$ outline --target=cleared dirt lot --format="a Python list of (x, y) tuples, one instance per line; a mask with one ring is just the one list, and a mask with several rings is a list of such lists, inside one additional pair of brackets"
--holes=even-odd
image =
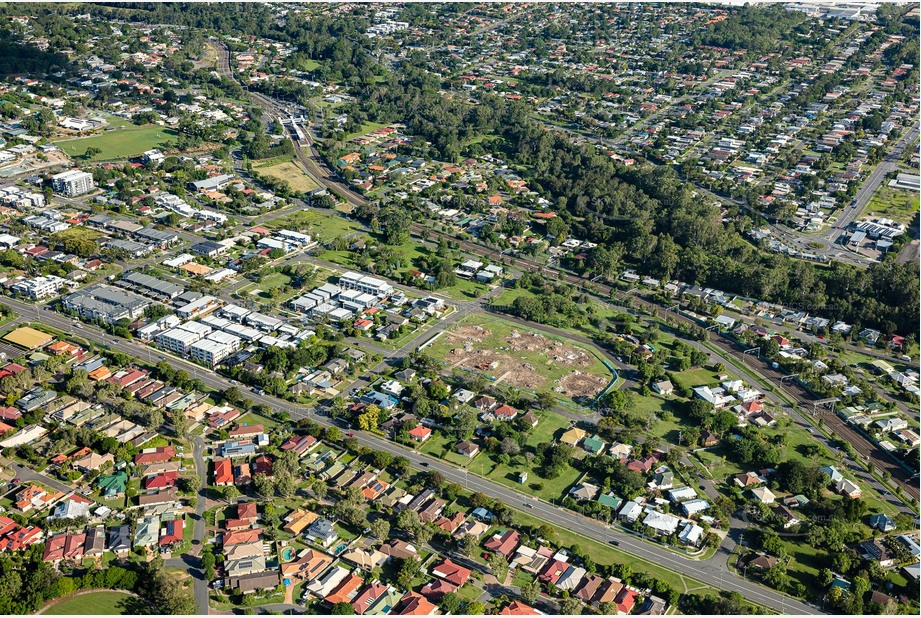
[(434, 356), (444, 361), (449, 369), (461, 369), (484, 374), (499, 384), (507, 384), (525, 391), (549, 390), (565, 397), (580, 401), (592, 399), (608, 385), (612, 377), (597, 357), (586, 349), (497, 319), (475, 316), (460, 324), (445, 335), (430, 351)]

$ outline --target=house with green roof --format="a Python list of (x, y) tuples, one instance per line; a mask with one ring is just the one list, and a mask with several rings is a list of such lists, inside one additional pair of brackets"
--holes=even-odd
[(597, 498), (597, 502), (602, 505), (609, 507), (615, 514), (623, 503), (622, 499), (614, 495), (609, 493), (610, 494), (602, 494)]
[(592, 454), (600, 454), (604, 449), (607, 444), (596, 435), (590, 436), (592, 437), (585, 438), (582, 444), (583, 449)]
[(97, 483), (103, 498), (114, 498), (125, 494), (128, 481), (128, 475), (123, 471), (119, 471), (112, 475), (102, 476), (98, 478)]

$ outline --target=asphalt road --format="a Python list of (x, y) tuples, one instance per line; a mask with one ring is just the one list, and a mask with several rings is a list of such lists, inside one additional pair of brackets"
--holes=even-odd
[[(567, 529), (602, 543), (618, 540), (620, 551), (682, 574), (686, 574), (718, 589), (736, 591), (748, 599), (783, 613), (810, 614), (822, 613), (819, 609), (737, 576), (726, 565), (728, 551), (725, 547), (708, 560), (702, 561), (684, 557), (658, 545), (609, 528), (598, 522), (536, 499), (529, 495), (468, 473), (440, 460), (435, 459), (369, 433), (355, 430), (353, 435), (363, 444), (371, 448), (407, 458), (414, 468), (439, 471), (446, 479), (472, 490), (480, 492), (562, 529)], [(90, 339), (111, 349), (154, 362), (153, 350), (133, 341), (113, 337), (90, 325), (75, 331), (74, 325), (69, 318), (15, 299), (4, 299), (7, 304), (25, 318), (39, 321), (52, 327)], [(323, 426), (334, 426), (332, 421), (303, 407), (265, 395), (248, 392), (247, 397), (256, 403), (287, 412), (293, 420), (308, 418)], [(212, 389), (224, 390), (233, 386), (228, 379), (183, 359), (169, 355), (168, 362), (174, 367), (183, 369)], [(203, 596), (199, 599), (200, 587), (205, 584), (196, 557), (178, 557), (196, 578), (196, 599), (207, 604), (207, 589), (202, 590)], [(195, 531), (203, 535), (204, 526)], [(198, 509), (204, 507), (200, 496)], [(198, 471), (200, 457), (195, 459)]]

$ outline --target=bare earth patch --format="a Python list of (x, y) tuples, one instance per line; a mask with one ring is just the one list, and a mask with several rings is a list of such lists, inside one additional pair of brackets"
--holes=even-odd
[[(464, 325), (456, 328), (445, 336), (445, 342), (454, 346), (447, 354), (445, 360), (450, 369), (462, 369), (490, 376), (498, 383), (507, 384), (525, 391), (536, 391), (549, 386), (546, 371), (553, 369), (566, 368), (572, 371), (555, 382), (551, 390), (574, 399), (591, 398), (603, 389), (609, 381), (608, 377), (582, 371), (591, 366), (595, 359), (585, 350), (539, 334), (514, 330), (501, 340), (508, 346), (501, 346), (494, 349), (483, 349), (482, 344), (490, 341), (493, 332), (479, 325)], [(519, 356), (514, 352), (527, 353)]]
[(560, 379), (554, 390), (574, 399), (593, 397), (606, 386), (609, 380), (601, 376), (590, 374), (584, 374), (578, 371), (574, 372)]

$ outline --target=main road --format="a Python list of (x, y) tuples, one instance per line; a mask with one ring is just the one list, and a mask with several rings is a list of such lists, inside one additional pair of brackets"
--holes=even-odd
[[(560, 528), (569, 530), (601, 543), (618, 542), (620, 551), (681, 574), (686, 574), (715, 588), (737, 592), (749, 600), (783, 613), (818, 614), (822, 612), (817, 608), (740, 577), (727, 567), (728, 549), (723, 548), (708, 560), (696, 560), (682, 556), (655, 544), (607, 527), (598, 521), (586, 518), (513, 489), (474, 475), (444, 462), (367, 432), (355, 431), (355, 437), (363, 444), (371, 448), (407, 458), (414, 468), (438, 471), (449, 481), (458, 483), (470, 490), (482, 493)], [(84, 325), (75, 333), (75, 324), (66, 316), (8, 297), (4, 302), (23, 317), (92, 340), (103, 347), (154, 362), (153, 350), (135, 341), (114, 337), (91, 325)], [(266, 395), (251, 393), (247, 395), (252, 401), (287, 413), (294, 420), (308, 418), (321, 426), (331, 427), (335, 424), (327, 418), (316, 414), (312, 410)], [(222, 391), (234, 386), (228, 379), (181, 358), (169, 356), (169, 362), (173, 367), (183, 369), (212, 389)], [(196, 575), (196, 599), (203, 592), (206, 601), (207, 591), (201, 588), (206, 585), (199, 569)], [(200, 475), (204, 471), (200, 456), (196, 456), (196, 470)], [(196, 520), (195, 534), (204, 533), (204, 524)], [(192, 561), (184, 561), (190, 567)]]

